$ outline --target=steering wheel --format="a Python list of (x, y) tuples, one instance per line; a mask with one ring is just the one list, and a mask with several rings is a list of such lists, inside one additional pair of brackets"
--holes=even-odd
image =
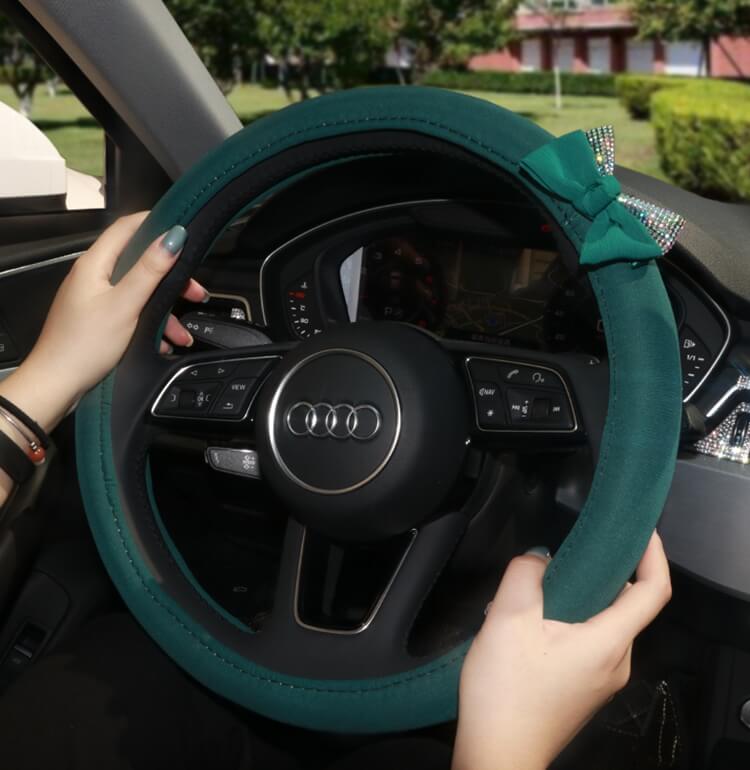
[[(575, 431), (597, 444), (598, 458), (588, 501), (547, 570), (544, 587), (546, 617), (569, 621), (583, 621), (609, 604), (632, 573), (663, 508), (674, 468), (681, 417), (680, 363), (674, 319), (650, 240), (640, 251), (622, 238), (623, 215), (611, 184), (585, 186), (580, 203), (568, 192), (581, 161), (568, 158), (567, 145), (518, 115), (474, 98), (440, 90), (396, 87), (342, 92), (293, 106), (258, 121), (229, 139), (176, 183), (153, 210), (118, 262), (117, 281), (157, 235), (179, 222), (190, 235), (177, 265), (156, 291), (142, 315), (130, 347), (118, 367), (82, 401), (77, 414), (77, 447), (80, 482), (91, 530), (108, 571), (130, 610), (154, 639), (179, 665), (216, 693), (275, 720), (324, 731), (366, 733), (412, 729), (456, 718), (459, 669), (480, 616), (450, 652), (414, 659), (404, 642), (419, 610), (467, 526), (467, 513), (445, 508), (470, 443), (495, 433), (480, 405), (508, 365), (531, 375), (529, 355), (505, 351), (495, 359), (400, 323), (366, 322), (334, 327), (302, 343), (163, 357), (156, 351), (165, 319), (183, 286), (224, 228), (237, 216), (319, 168), (372, 156), (406, 154), (436, 165), (449, 158), (472, 174), (480, 170), (517, 185), (546, 212), (573, 271), (608, 207), (609, 222), (598, 235), (599, 258), (587, 268), (603, 322), (609, 359), (609, 398), (605, 421), (586, 404), (592, 369), (563, 355), (535, 356), (548, 388), (539, 429), (530, 433), (523, 428), (535, 382), (529, 380), (517, 410), (498, 431), (508, 447), (538, 445)], [(210, 407), (212, 388), (203, 388), (205, 412), (194, 416), (195, 430), (255, 433), (261, 472), (290, 510), (272, 615), (257, 633), (224, 610), (197, 582), (164, 527), (152, 493), (149, 466), (150, 425), (179, 401), (180, 385), (194, 368), (217, 381), (230, 365), (242, 387), (224, 414)], [(296, 612), (297, 567), (307, 531), (343, 539), (375, 540), (412, 532), (398, 569), (375, 614), (355, 633), (325, 633), (299, 621)], [(561, 184), (541, 185), (527, 158), (550, 151)]]

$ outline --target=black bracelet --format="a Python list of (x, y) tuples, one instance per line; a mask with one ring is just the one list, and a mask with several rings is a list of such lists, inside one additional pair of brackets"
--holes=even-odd
[(0, 431), (0, 466), (16, 484), (21, 484), (28, 480), (34, 471), (35, 466), (21, 448), (8, 436), (3, 432)]
[(14, 404), (0, 395), (0, 405), (29, 429), (36, 437), (40, 446), (46, 449), (49, 447), (49, 438), (45, 431), (32, 419)]

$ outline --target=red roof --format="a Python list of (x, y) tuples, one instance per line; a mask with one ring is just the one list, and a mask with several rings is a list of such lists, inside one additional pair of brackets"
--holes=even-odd
[(531, 32), (552, 29), (584, 30), (605, 29), (634, 29), (635, 25), (630, 16), (627, 7), (603, 7), (570, 12), (557, 19), (553, 19), (542, 13), (517, 13), (516, 18), (516, 24), (519, 30), (526, 32)]

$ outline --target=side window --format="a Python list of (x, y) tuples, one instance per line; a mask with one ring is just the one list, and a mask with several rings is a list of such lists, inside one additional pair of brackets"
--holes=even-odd
[(105, 207), (105, 136), (103, 131), (75, 96), (38, 55), (12, 23), (0, 11), (0, 214), (45, 213), (69, 210), (98, 209)]

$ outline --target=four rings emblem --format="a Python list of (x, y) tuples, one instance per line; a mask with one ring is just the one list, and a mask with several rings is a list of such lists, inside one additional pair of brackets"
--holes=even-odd
[(300, 400), (290, 407), (286, 415), (286, 426), (293, 436), (309, 436), (315, 438), (352, 439), (364, 441), (374, 438), (379, 432), (382, 426), (382, 417), (380, 411), (374, 406), (367, 404), (355, 406), (346, 403), (332, 404), (325, 402), (313, 403)]

